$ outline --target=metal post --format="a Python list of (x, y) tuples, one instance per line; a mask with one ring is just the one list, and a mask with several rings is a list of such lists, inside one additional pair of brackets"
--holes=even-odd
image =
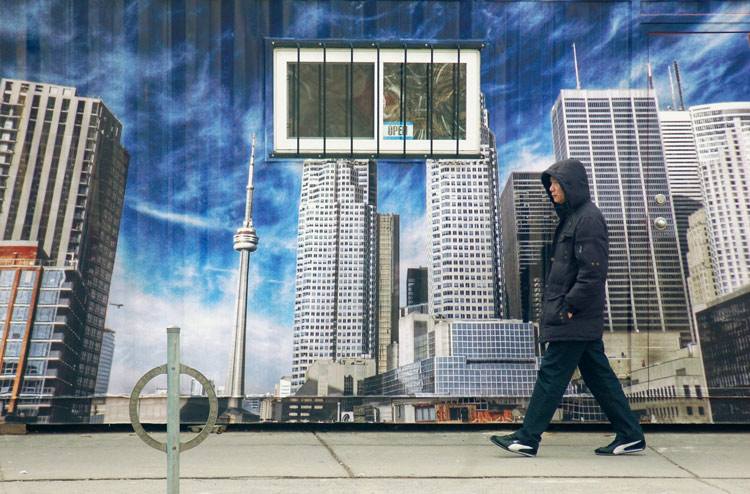
[[(204, 441), (215, 428), (218, 412), (218, 402), (213, 385), (203, 374), (188, 366), (180, 363), (180, 344), (179, 339), (180, 327), (170, 325), (167, 329), (168, 343), (168, 363), (155, 367), (141, 377), (131, 393), (129, 403), (129, 412), (131, 423), (137, 436), (150, 446), (162, 452), (167, 452), (167, 494), (179, 494), (179, 457), (180, 453), (191, 449)], [(179, 384), (180, 374), (186, 374), (196, 379), (207, 392), (210, 410), (206, 424), (197, 436), (183, 443), (179, 441), (180, 423), (179, 415), (180, 401), (180, 393)], [(138, 408), (140, 395), (147, 383), (157, 376), (166, 374), (168, 379), (167, 398), (167, 443), (156, 440), (145, 431), (138, 417)]]
[(167, 390), (167, 494), (179, 494), (179, 483), (180, 475), (179, 468), (180, 440), (179, 435), (180, 431), (179, 408), (180, 391), (179, 387), (180, 371), (180, 343), (179, 338), (180, 328), (176, 326), (168, 326), (167, 331), (168, 339)]

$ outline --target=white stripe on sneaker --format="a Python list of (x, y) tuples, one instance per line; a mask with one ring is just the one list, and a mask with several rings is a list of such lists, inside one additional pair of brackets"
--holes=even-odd
[(515, 452), (523, 452), (520, 450), (533, 450), (533, 448), (529, 446), (518, 443), (513, 443), (515, 444), (510, 444), (508, 447), (509, 450)]
[[(627, 450), (630, 447), (635, 445), (641, 442), (641, 440), (623, 444), (617, 446), (612, 452), (613, 455), (617, 455), (629, 452), (631, 452)], [(642, 448), (633, 450), (632, 451), (641, 451), (644, 449)]]

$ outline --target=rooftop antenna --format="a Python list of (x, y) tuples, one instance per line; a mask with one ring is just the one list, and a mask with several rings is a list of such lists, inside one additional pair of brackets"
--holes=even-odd
[(680, 103), (680, 111), (684, 111), (684, 102), (682, 89), (680, 76), (678, 63), (675, 59), (673, 62), (675, 73), (675, 75), (678, 91)]
[(672, 71), (671, 66), (668, 65), (668, 71), (670, 84), (672, 103), (672, 108), (675, 109), (677, 108), (675, 96), (675, 91), (674, 84), (672, 76)]
[(581, 89), (579, 77), (578, 64), (577, 59), (576, 48), (575, 43), (572, 44), (574, 55), (574, 60), (576, 79), (576, 89), (579, 90)]
[(653, 79), (650, 62), (647, 62), (648, 85), (648, 89), (653, 90), (654, 88)]

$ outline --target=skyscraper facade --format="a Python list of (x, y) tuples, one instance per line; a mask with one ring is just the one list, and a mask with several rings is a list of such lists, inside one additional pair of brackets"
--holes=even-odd
[(688, 276), (687, 259), (688, 243), (687, 239), (688, 223), (688, 218), (702, 206), (702, 195), (697, 153), (691, 118), (689, 111), (662, 111), (658, 112), (664, 154), (664, 158), (674, 211), (684, 276)]
[(0, 241), (0, 360), (2, 364), (0, 371), (0, 416), (7, 418), (13, 416), (25, 421), (42, 423), (59, 422), (79, 422), (87, 420), (87, 389), (82, 388), (78, 379), (77, 370), (81, 361), (82, 336), (85, 332), (85, 302), (87, 291), (74, 262), (61, 263), (49, 261), (36, 242)]
[(115, 331), (104, 327), (102, 342), (95, 392), (96, 395), (104, 395), (107, 393), (110, 379), (115, 347)]
[(736, 102), (695, 106), (690, 109), (696, 141), (703, 197), (706, 213), (709, 243), (719, 295), (725, 295), (750, 282), (750, 102)]
[(488, 127), (488, 113), (482, 104), (482, 158), (471, 160), (427, 160), (426, 205), (428, 224), (428, 263), (429, 313), (451, 319), (489, 319), (503, 317), (502, 296), (501, 234), (497, 158), (494, 136)]
[(399, 294), (399, 216), (394, 214), (378, 214), (378, 275), (377, 282), (378, 286), (377, 351), (377, 373), (385, 372), (388, 367), (388, 347), (398, 340)]
[(688, 245), (688, 285), (691, 302), (694, 309), (699, 305), (707, 304), (718, 296), (708, 237), (705, 208), (700, 208), (689, 217), (689, 226), (687, 235)]
[(429, 303), (428, 302), (428, 270), (425, 266), (418, 268), (409, 268), (407, 271), (406, 296), (406, 305), (409, 306)]
[(338, 360), (345, 357), (372, 358), (376, 357), (377, 283), (377, 166), (375, 161), (340, 160), (307, 160), (303, 165), (301, 193), (300, 197), (294, 319), (292, 387), (294, 392), (303, 384), (306, 370), (316, 359)]
[(682, 273), (673, 208), (670, 199), (655, 97), (650, 90), (562, 90), (551, 112), (554, 146), (556, 159), (575, 158), (583, 162), (587, 170), (593, 200), (600, 208), (608, 224), (610, 249), (605, 322), (610, 331), (644, 330), (679, 331), (684, 342), (692, 339), (685, 281)]
[(714, 422), (719, 423), (742, 423), (750, 420), (750, 286), (745, 286), (728, 294), (718, 297), (696, 312), (700, 337), (700, 341)]
[(77, 396), (88, 396), (94, 393), (125, 190), (129, 156), (121, 144), (122, 125), (99, 98), (80, 97), (75, 88), (17, 80), (3, 79), (0, 83), (2, 98), (0, 109), (0, 234), (3, 241), (39, 243), (38, 257), (51, 266), (61, 267), (75, 265), (86, 287), (84, 329), (80, 335), (81, 347), (73, 383)]
[(542, 281), (546, 267), (543, 257), (545, 246), (551, 244), (558, 219), (550, 199), (541, 182), (541, 172), (511, 172), (500, 198), (503, 242), (503, 260), (505, 287), (508, 303), (507, 318), (534, 322), (539, 320), (541, 316)]
[(418, 396), (487, 397), (524, 398), (530, 396), (535, 380), (537, 365), (533, 324), (507, 320), (476, 320), (472, 321), (436, 319), (428, 315), (412, 314), (406, 318), (404, 343), (410, 347), (401, 350), (400, 366), (385, 373), (364, 379), (365, 394), (381, 395)]
[(659, 111), (658, 115), (664, 154), (664, 159), (672, 197), (681, 196), (700, 202), (702, 198), (698, 165), (698, 156), (690, 112), (686, 111)]

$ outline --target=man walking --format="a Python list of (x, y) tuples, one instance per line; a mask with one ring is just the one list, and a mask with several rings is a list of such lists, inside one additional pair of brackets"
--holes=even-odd
[(586, 171), (581, 161), (570, 159), (555, 163), (542, 174), (542, 182), (552, 201), (560, 220), (555, 232), (552, 251), (553, 255), (543, 296), (543, 312), (540, 324), (540, 343), (547, 344), (521, 430), (509, 435), (490, 437), (493, 443), (510, 452), (532, 457), (536, 455), (542, 434), (546, 430), (577, 366), (584, 381), (615, 429), (616, 435), (611, 444), (594, 450), (598, 455), (616, 455), (644, 451), (646, 445), (642, 429), (631, 409), (620, 384), (606, 357), (602, 340), (604, 323), (605, 287), (608, 265), (608, 235), (605, 221), (599, 209), (591, 201)]

